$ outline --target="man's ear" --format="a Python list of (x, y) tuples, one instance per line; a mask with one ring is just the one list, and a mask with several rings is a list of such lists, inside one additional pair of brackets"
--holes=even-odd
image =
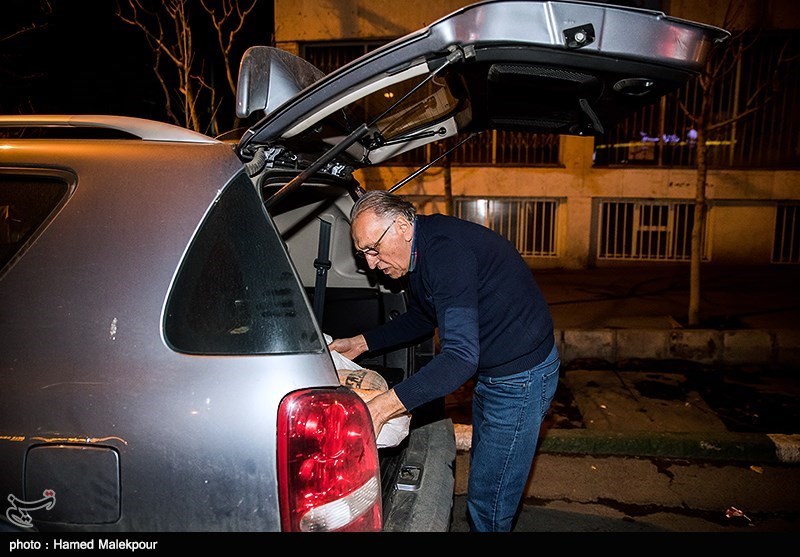
[(413, 239), (413, 225), (406, 218), (402, 216), (397, 216), (397, 224), (399, 225), (400, 233), (408, 243)]

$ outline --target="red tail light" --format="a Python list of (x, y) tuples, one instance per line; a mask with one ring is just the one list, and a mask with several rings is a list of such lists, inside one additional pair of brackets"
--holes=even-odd
[(279, 410), (278, 423), (278, 467), (282, 529), (286, 531), (380, 531), (382, 527), (382, 510), (379, 463), (371, 419), (364, 402), (348, 389), (326, 390), (295, 391), (284, 399)]

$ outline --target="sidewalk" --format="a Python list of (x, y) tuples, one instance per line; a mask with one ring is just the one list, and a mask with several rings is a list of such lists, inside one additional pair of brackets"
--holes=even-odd
[(555, 324), (557, 340), (564, 363), (579, 359), (598, 359), (613, 362), (632, 359), (676, 359), (708, 364), (755, 364), (773, 367), (798, 367), (800, 358), (800, 268), (776, 266), (764, 267), (704, 267), (701, 271), (701, 326), (686, 328), (689, 299), (689, 266), (650, 265), (570, 271), (538, 270), (535, 274), (550, 306)]
[[(579, 270), (535, 270), (535, 275), (551, 307), (562, 363), (558, 392), (541, 432), (540, 453), (568, 453), (702, 459), (742, 460), (752, 463), (800, 463), (800, 267), (703, 267), (701, 274), (701, 326), (686, 327), (689, 293), (689, 265), (655, 265)], [(468, 453), (471, 433), (470, 419), (471, 383), (446, 398), (446, 409), (456, 425), (457, 448)]]

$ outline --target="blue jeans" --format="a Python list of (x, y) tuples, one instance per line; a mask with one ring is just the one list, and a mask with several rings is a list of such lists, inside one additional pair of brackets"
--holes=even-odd
[(512, 529), (528, 478), (536, 450), (541, 424), (554, 398), (558, 384), (560, 359), (555, 346), (549, 356), (540, 364), (529, 370), (501, 377), (478, 377), (473, 393), (472, 412), (472, 439), (467, 500), (467, 512), (471, 531), (508, 532)]

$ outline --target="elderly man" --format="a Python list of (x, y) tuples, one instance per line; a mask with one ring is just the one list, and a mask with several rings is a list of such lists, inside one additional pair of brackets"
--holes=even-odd
[(385, 191), (372, 191), (359, 198), (351, 211), (351, 234), (358, 254), (367, 260), (368, 266), (396, 279), (407, 275), (410, 298), (408, 311), (385, 324), (357, 336), (333, 340), (328, 347), (353, 360), (364, 353), (411, 343), (438, 330), (441, 351), (415, 374), (368, 402), (376, 434), (388, 420), (452, 392), (476, 375), (472, 406), (472, 439), (467, 499), (468, 519), (472, 531), (511, 531), (535, 453), (541, 423), (549, 408), (557, 388), (560, 360), (554, 341), (553, 324), (549, 309), (530, 269), (511, 243), (486, 227), (446, 215), (417, 215), (412, 204)]

